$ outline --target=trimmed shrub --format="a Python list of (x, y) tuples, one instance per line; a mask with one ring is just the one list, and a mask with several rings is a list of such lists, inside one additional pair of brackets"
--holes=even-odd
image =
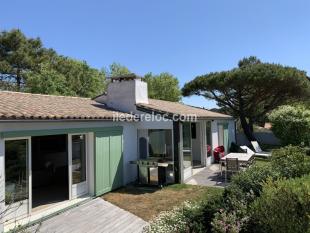
[(196, 202), (184, 202), (184, 204), (169, 211), (165, 211), (159, 214), (156, 218), (151, 221), (149, 226), (144, 229), (144, 233), (173, 233), (171, 232), (186, 233), (211, 232), (211, 222), (217, 212), (219, 211), (223, 204), (222, 193), (216, 196), (213, 196), (209, 199), (204, 201)]
[(230, 197), (235, 196), (238, 198), (247, 194), (252, 193), (256, 196), (260, 196), (259, 195), (262, 189), (262, 185), (264, 181), (266, 181), (268, 177), (277, 177), (277, 175), (273, 170), (270, 164), (265, 164), (267, 165), (255, 165), (242, 172), (237, 175), (233, 176), (230, 186), (229, 186), (225, 189), (224, 196), (226, 197)]
[[(248, 211), (248, 204), (245, 200), (241, 199), (236, 199), (234, 196), (233, 198), (229, 197), (230, 198), (226, 201), (228, 202), (223, 205), (225, 207), (219, 211), (215, 214), (211, 224), (212, 226), (212, 232), (215, 233), (236, 233), (241, 231), (247, 227), (247, 224), (249, 220)], [(229, 203), (228, 205), (226, 204)]]
[(272, 130), (275, 135), (280, 139), (283, 145), (288, 145), (290, 144), (295, 145), (299, 145), (310, 146), (310, 109), (305, 106), (301, 105), (293, 106), (285, 105), (287, 106), (282, 106), (273, 111), (268, 117), (272, 124)]
[[(255, 165), (240, 173), (232, 177), (231, 184), (225, 190), (223, 195), (215, 195), (203, 201), (192, 203), (186, 202), (185, 204), (170, 211), (164, 212), (151, 222), (150, 226), (144, 232), (179, 232), (189, 233), (193, 232), (234, 233), (240, 232), (245, 233), (285, 232), (292, 233), (307, 232), (300, 229), (304, 229), (308, 230), (306, 222), (310, 220), (306, 216), (310, 217), (309, 209), (310, 181), (310, 177), (304, 178), (277, 181), (278, 179), (300, 177), (310, 173), (309, 157), (305, 155), (305, 150), (299, 147), (288, 146), (274, 151), (270, 163), (260, 164)], [(286, 223), (287, 225), (282, 228), (273, 225)], [(285, 208), (285, 214), (281, 215), (281, 213)], [(287, 220), (286, 215), (293, 219)], [(269, 208), (269, 212), (265, 211)]]
[(233, 176), (231, 184), (225, 189), (224, 196), (223, 210), (222, 210), (216, 214), (212, 222), (212, 231), (218, 233), (225, 232), (229, 233), (242, 232), (248, 232), (247, 229), (249, 229), (248, 224), (250, 220), (249, 207), (258, 196), (260, 196), (264, 182), (270, 178), (277, 179), (277, 173), (274, 173), (269, 163), (263, 165), (255, 165), (237, 175)]
[(256, 229), (260, 229), (260, 232), (281, 233), (301, 233), (310, 232), (310, 176), (305, 176), (305, 177), (287, 180), (269, 181), (264, 184), (261, 196), (254, 201), (251, 208), (252, 210), (252, 217)]
[(305, 149), (298, 147), (290, 146), (289, 146), (279, 149), (273, 150), (271, 160), (271, 166), (274, 171), (278, 173), (280, 177), (292, 178), (301, 176), (310, 173), (310, 166), (309, 159), (306, 155)]

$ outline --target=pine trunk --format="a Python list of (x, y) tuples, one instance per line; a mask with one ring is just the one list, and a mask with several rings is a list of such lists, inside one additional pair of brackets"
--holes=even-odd
[(243, 129), (243, 131), (245, 135), (249, 141), (256, 141), (256, 139), (253, 133), (253, 124), (250, 120), (249, 122), (250, 122), (249, 124), (244, 116), (240, 116), (240, 119), (241, 125)]

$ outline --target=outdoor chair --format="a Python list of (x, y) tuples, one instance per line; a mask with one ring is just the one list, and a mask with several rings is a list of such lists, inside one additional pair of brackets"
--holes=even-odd
[(225, 150), (224, 146), (220, 146), (216, 147), (213, 151), (213, 153), (215, 162), (219, 162), (221, 158), (225, 156)]
[(244, 152), (252, 156), (252, 155), (256, 155), (254, 154), (256, 153), (247, 146), (239, 146), (245, 151), (247, 152)]
[(246, 153), (246, 150), (241, 148), (240, 146), (233, 142), (232, 142), (229, 150), (231, 154), (232, 153)]
[(267, 158), (271, 156), (271, 153), (269, 152), (263, 151), (259, 145), (257, 141), (251, 141), (251, 143), (255, 151), (255, 156)]
[(227, 182), (227, 173), (230, 173), (231, 175), (235, 173), (238, 173), (239, 171), (239, 163), (238, 158), (227, 158), (226, 161), (225, 179), (225, 182)]

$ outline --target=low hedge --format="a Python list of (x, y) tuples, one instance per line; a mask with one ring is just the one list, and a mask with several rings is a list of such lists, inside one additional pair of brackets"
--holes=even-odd
[(300, 178), (274, 181), (268, 180), (263, 186), (263, 190), (261, 196), (254, 201), (251, 208), (251, 215), (257, 229), (260, 229), (260, 232), (281, 233), (301, 233), (310, 232), (310, 175)]
[(273, 171), (278, 173), (280, 177), (291, 178), (299, 177), (303, 175), (308, 174), (310, 173), (310, 158), (306, 155), (306, 151), (304, 148), (293, 146), (288, 146), (279, 149), (273, 150), (271, 160), (271, 164)]

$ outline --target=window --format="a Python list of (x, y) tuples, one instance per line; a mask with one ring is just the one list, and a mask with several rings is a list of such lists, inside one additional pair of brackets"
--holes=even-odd
[(183, 144), (183, 167), (186, 168), (191, 167), (192, 165), (192, 145), (191, 128), (191, 123), (187, 122), (185, 122), (182, 124)]
[(218, 138), (219, 146), (224, 146), (225, 152), (226, 153), (228, 152), (229, 148), (229, 141), (228, 128), (228, 124), (226, 123), (221, 123), (219, 124), (218, 125)]
[(171, 130), (161, 129), (152, 129), (148, 131), (149, 141), (149, 156), (151, 157), (155, 157), (168, 158), (172, 159), (172, 134)]
[(186, 149), (191, 149), (191, 124), (188, 122), (186, 122), (182, 124), (183, 126), (183, 148)]
[(28, 199), (28, 139), (21, 139), (19, 140), (10, 140), (5, 142), (5, 202), (7, 205), (15, 202), (19, 202)]
[(77, 184), (86, 181), (86, 144), (85, 135), (72, 135), (72, 182), (73, 184)]

